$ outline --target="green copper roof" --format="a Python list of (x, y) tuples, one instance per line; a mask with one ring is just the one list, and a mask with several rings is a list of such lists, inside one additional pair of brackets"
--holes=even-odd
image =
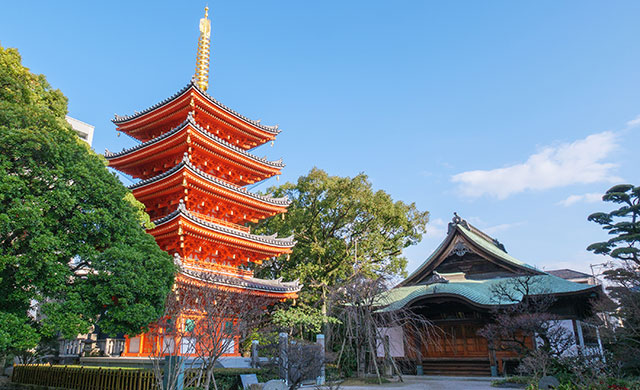
[(463, 235), (469, 239), (475, 244), (481, 247), (485, 250), (507, 262), (523, 267), (538, 271), (535, 267), (529, 265), (515, 258), (499, 248), (493, 243), (488, 241), (482, 237), (471, 230), (461, 225), (458, 225), (460, 231)]
[[(424, 263), (397, 287), (381, 294), (377, 299), (382, 312), (397, 310), (419, 298), (425, 298), (439, 296), (455, 296), (465, 300), (472, 304), (485, 307), (514, 304), (522, 300), (522, 294), (518, 293), (514, 281), (529, 279), (530, 295), (579, 293), (598, 288), (599, 287), (575, 283), (544, 272), (509, 255), (501, 244), (471, 225), (455, 214), (453, 222), (449, 224), (449, 234)], [(439, 262), (452, 254), (443, 252), (453, 241), (456, 235), (461, 236), (473, 252), (482, 252), (484, 256), (494, 259), (498, 265), (502, 263), (506, 272), (511, 275), (485, 275), (482, 280), (478, 274), (475, 278), (467, 278), (464, 272), (438, 274), (434, 271)], [(501, 301), (494, 291), (500, 284), (512, 290), (509, 295), (515, 300)]]
[[(513, 304), (518, 301), (499, 301), (494, 292), (494, 288), (500, 284), (511, 288), (514, 280), (527, 278), (527, 276), (512, 277), (483, 280), (452, 280), (447, 283), (438, 283), (394, 288), (380, 295), (379, 304), (384, 307), (379, 311), (383, 312), (394, 311), (403, 307), (418, 298), (425, 298), (430, 296), (447, 295), (457, 295), (475, 304), (483, 306), (492, 306)], [(571, 282), (549, 274), (529, 276), (530, 280), (529, 285), (533, 291), (532, 295), (573, 293), (592, 289), (596, 286), (585, 285)], [(522, 294), (517, 293), (513, 288), (513, 296), (519, 300), (522, 299)], [(452, 274), (440, 274), (445, 278)]]
[[(449, 231), (446, 238), (440, 244), (433, 253), (429, 256), (425, 262), (407, 277), (399, 286), (407, 286), (419, 282), (413, 279), (420, 274), (433, 262), (445, 255), (443, 252), (449, 243), (453, 240), (455, 235), (459, 235), (464, 237), (471, 243), (487, 254), (503, 262), (517, 267), (522, 268), (535, 274), (544, 274), (544, 272), (509, 255), (499, 243), (487, 235), (483, 233), (460, 218), (459, 220), (449, 224)], [(419, 279), (424, 279), (424, 276)]]

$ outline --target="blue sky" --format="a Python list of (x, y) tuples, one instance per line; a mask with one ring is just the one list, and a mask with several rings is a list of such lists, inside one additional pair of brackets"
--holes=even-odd
[[(441, 241), (454, 211), (505, 244), (512, 256), (545, 269), (568, 267), (588, 272), (590, 264), (607, 260), (585, 252), (588, 244), (606, 238), (598, 226), (585, 220), (589, 213), (610, 208), (597, 198), (615, 182), (640, 184), (638, 143), (640, 136), (640, 1), (538, 1), (534, 2), (424, 1), (253, 1), (210, 2), (213, 33), (209, 92), (225, 104), (250, 117), (284, 129), (274, 147), (262, 146), (253, 152), (275, 159), (283, 157), (287, 165), (280, 180), (293, 180), (316, 166), (338, 176), (366, 172), (376, 187), (432, 213), (429, 231), (421, 244), (406, 250), (410, 271), (417, 267)], [(125, 115), (151, 106), (185, 86), (194, 72), (198, 24), (205, 2), (127, 1), (89, 2), (5, 1), (0, 14), (0, 45), (20, 49), (25, 66), (46, 75), (51, 84), (68, 95), (70, 115), (96, 126), (94, 149), (117, 151), (134, 143), (129, 137), (118, 137), (110, 120), (114, 114)], [(270, 180), (255, 189), (262, 190), (277, 182)]]

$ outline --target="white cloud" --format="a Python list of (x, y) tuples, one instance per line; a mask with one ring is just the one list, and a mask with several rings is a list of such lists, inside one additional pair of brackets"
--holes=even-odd
[(580, 202), (591, 203), (595, 203), (601, 201), (603, 194), (599, 193), (588, 193), (584, 194), (576, 195), (571, 195), (565, 199), (557, 203), (559, 204), (568, 207), (576, 203)]
[(452, 181), (458, 184), (462, 195), (474, 198), (484, 195), (489, 195), (501, 199), (529, 190), (543, 190), (575, 184), (583, 184), (599, 182), (614, 182), (622, 180), (611, 173), (617, 165), (601, 161), (607, 157), (618, 147), (616, 134), (609, 131), (597, 133), (571, 143), (545, 147), (539, 152), (530, 156), (526, 162), (499, 169), (466, 171), (453, 176)]
[(631, 120), (626, 123), (627, 128), (632, 128), (640, 125), (640, 115), (638, 115), (635, 119)]

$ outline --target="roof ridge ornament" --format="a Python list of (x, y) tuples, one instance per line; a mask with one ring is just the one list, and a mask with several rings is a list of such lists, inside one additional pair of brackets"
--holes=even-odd
[(498, 248), (503, 251), (503, 252), (508, 253), (506, 250), (504, 245), (497, 239), (493, 238), (493, 239), (492, 243)]
[(210, 52), (210, 44), (211, 22), (208, 18), (208, 6), (206, 6), (204, 18), (200, 19), (199, 27), (200, 33), (198, 41), (197, 52), (196, 66), (194, 78), (195, 78), (195, 83), (201, 90), (206, 91), (208, 88), (209, 66)]
[(448, 234), (451, 233), (456, 226), (459, 225), (469, 230), (470, 230), (470, 228), (466, 220), (462, 219), (457, 213), (458, 212), (454, 212), (454, 216), (452, 220), (453, 221), (449, 223), (448, 228)]

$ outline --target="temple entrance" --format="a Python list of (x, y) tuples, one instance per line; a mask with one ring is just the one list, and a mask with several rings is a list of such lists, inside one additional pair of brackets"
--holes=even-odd
[(488, 344), (486, 339), (477, 335), (477, 331), (482, 328), (483, 324), (473, 323), (436, 323), (440, 331), (433, 337), (433, 341), (427, 344), (424, 349), (423, 354), (424, 358), (438, 358), (445, 357), (449, 358), (472, 357), (477, 357), (488, 358)]
[(442, 299), (435, 299), (423, 300), (413, 305), (413, 311), (431, 320), (435, 328), (427, 342), (420, 346), (420, 351), (423, 371), (425, 375), (491, 376), (488, 341), (476, 333), (489, 321), (489, 314), (478, 310), (464, 302), (448, 298)]
[(491, 375), (488, 345), (487, 340), (477, 334), (478, 330), (484, 326), (480, 323), (466, 322), (442, 322), (434, 324), (439, 328), (436, 333), (422, 349), (422, 367), (425, 375), (479, 376), (487, 376)]

